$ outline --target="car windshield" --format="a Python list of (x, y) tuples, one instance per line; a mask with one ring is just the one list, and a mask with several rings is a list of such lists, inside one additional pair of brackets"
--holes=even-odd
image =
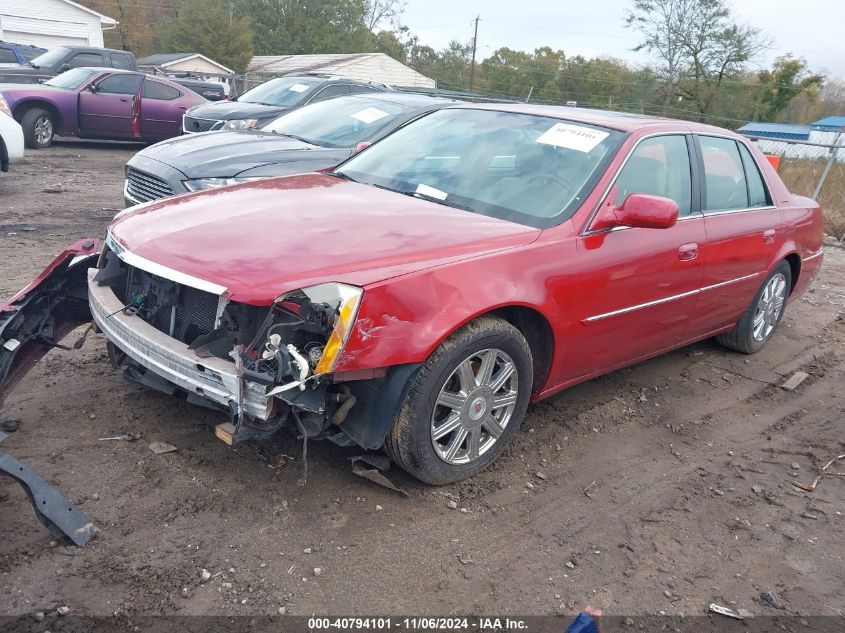
[(246, 92), (237, 98), (238, 102), (280, 106), (291, 106), (300, 103), (319, 80), (315, 79), (298, 77), (283, 77), (268, 81)]
[(315, 145), (332, 148), (353, 147), (361, 142), (373, 140), (378, 134), (411, 109), (407, 106), (384, 100), (360, 97), (341, 97), (330, 100), (314, 103), (279, 117), (262, 128), (265, 131), (296, 137)]
[(30, 65), (36, 67), (48, 67), (52, 66), (67, 55), (70, 50), (65, 47), (58, 47), (42, 54), (36, 57), (29, 62)]
[(541, 228), (555, 225), (573, 214), (593, 188), (625, 136), (622, 132), (581, 123), (534, 115), (474, 109), (444, 109), (409, 124), (343, 164), (335, 173), (346, 178), (469, 211)]
[(46, 85), (58, 88), (73, 90), (78, 89), (99, 72), (97, 70), (82, 68), (76, 68), (67, 71), (45, 82)]

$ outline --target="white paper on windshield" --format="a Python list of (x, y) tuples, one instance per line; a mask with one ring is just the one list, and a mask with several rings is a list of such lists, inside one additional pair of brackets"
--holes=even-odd
[(308, 88), (308, 86), (304, 84), (298, 83), (289, 87), (288, 91), (293, 91), (299, 93), (305, 92)]
[(374, 107), (369, 107), (350, 115), (351, 117), (361, 121), (366, 124), (370, 124), (389, 115), (389, 114)]
[(449, 194), (433, 187), (420, 183), (416, 189), (416, 193), (421, 194), (421, 195), (439, 200), (445, 200)]
[(536, 142), (587, 153), (592, 150), (609, 136), (609, 133), (586, 127), (562, 123), (557, 123), (535, 140)]

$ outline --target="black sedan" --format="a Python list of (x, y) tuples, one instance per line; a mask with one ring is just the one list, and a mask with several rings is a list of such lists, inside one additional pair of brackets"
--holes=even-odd
[(247, 129), (225, 132), (211, 132), (178, 137), (148, 147), (137, 154), (127, 163), (124, 193), (126, 207), (185, 192), (204, 190), (257, 179), (314, 171), (338, 164), (367, 144), (373, 143), (409, 121), (457, 102), (453, 100), (413, 94), (383, 93), (372, 95), (349, 96), (313, 104), (281, 116), (259, 129)]
[(284, 113), (309, 104), (352, 94), (374, 93), (393, 90), (384, 85), (322, 75), (309, 75), (295, 76), (290, 75), (266, 81), (230, 101), (208, 104), (190, 109), (183, 117), (183, 131), (187, 134), (212, 131), (258, 128)]

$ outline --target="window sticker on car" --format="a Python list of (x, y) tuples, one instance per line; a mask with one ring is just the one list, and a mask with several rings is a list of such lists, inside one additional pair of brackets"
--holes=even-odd
[(308, 86), (304, 84), (297, 83), (289, 87), (288, 91), (293, 91), (299, 93), (305, 92), (308, 88)]
[(370, 124), (387, 116), (389, 114), (374, 107), (369, 107), (350, 115), (351, 117), (361, 121), (366, 124)]
[(416, 189), (416, 193), (420, 194), (427, 197), (432, 198), (439, 200), (445, 200), (449, 194), (433, 187), (420, 183)]
[(586, 127), (562, 123), (557, 123), (535, 140), (535, 142), (588, 153), (608, 137), (609, 133)]

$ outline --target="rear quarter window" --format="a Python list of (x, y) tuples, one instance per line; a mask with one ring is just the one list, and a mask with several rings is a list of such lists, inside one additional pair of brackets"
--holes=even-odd
[(0, 63), (10, 63), (14, 64), (18, 63), (18, 59), (14, 52), (10, 48), (6, 47), (0, 47)]
[(749, 208), (749, 197), (743, 164), (736, 141), (727, 138), (702, 135), (698, 137), (704, 165), (705, 190), (704, 212), (714, 212)]
[(756, 162), (750, 152), (742, 143), (738, 144), (745, 172), (748, 187), (749, 203), (749, 207), (756, 207), (767, 206), (772, 203), (763, 179)]

